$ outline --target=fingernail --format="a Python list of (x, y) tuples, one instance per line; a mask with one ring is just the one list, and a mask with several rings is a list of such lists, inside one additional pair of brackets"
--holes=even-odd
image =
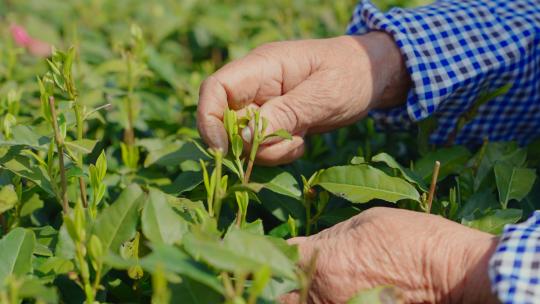
[(245, 127), (242, 131), (242, 137), (244, 140), (244, 141), (248, 142), (248, 143), (252, 141), (252, 132), (250, 127)]

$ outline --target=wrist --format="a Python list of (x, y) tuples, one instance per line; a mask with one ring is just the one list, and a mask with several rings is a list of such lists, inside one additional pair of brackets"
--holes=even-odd
[(468, 229), (455, 234), (455, 241), (447, 242), (437, 247), (440, 251), (431, 265), (431, 273), (435, 283), (433, 287), (436, 298), (440, 299), (442, 303), (498, 303), (496, 298), (491, 292), (491, 285), (488, 273), (489, 265), (489, 261), (496, 248), (498, 242), (497, 238), (489, 234), (470, 229)]
[(466, 271), (463, 281), (463, 286), (462, 301), (459, 303), (498, 303), (497, 297), (491, 292), (491, 282), (488, 274), (489, 266), (489, 261), (496, 249), (498, 242), (498, 238), (491, 236), (490, 237), (482, 240), (471, 245), (468, 251), (468, 254), (465, 254), (466, 261), (465, 262)]
[(407, 96), (412, 84), (410, 76), (405, 65), (405, 61), (394, 39), (388, 34), (384, 32), (374, 31), (361, 36), (357, 36), (358, 42), (364, 47), (366, 51), (372, 66), (371, 70), (374, 84), (371, 106), (372, 109), (381, 109), (394, 107), (405, 103)]

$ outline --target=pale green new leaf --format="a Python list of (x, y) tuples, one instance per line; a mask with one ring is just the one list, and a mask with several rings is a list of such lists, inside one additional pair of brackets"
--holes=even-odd
[(150, 192), (142, 213), (142, 229), (145, 236), (152, 242), (157, 243), (173, 244), (179, 242), (188, 229), (187, 223), (185, 221), (181, 216), (176, 213), (168, 203), (166, 195), (162, 192), (156, 189), (150, 189)]
[(0, 214), (1, 214), (13, 208), (16, 204), (18, 200), (18, 197), (13, 185), (6, 185), (0, 189)]
[(389, 176), (382, 171), (368, 165), (355, 165), (351, 166), (342, 166), (332, 167), (322, 172), (319, 176), (315, 184), (324, 188), (335, 195), (342, 197), (354, 203), (365, 203), (375, 199), (379, 199), (391, 202), (396, 202), (403, 199), (407, 199), (419, 201), (420, 195), (413, 185), (402, 179)]
[(402, 303), (403, 300), (399, 292), (395, 287), (389, 286), (379, 286), (372, 289), (366, 290), (360, 292), (348, 301), (347, 300), (347, 304), (375, 304), (398, 303)]
[(66, 141), (65, 144), (69, 149), (77, 153), (87, 154), (91, 153), (94, 148), (97, 141), (95, 140), (86, 139), (82, 139), (80, 140), (70, 141)]
[(506, 163), (496, 163), (494, 168), (497, 186), (499, 193), (499, 199), (504, 210), (508, 204), (509, 201), (513, 199), (520, 201), (529, 193), (533, 186), (536, 178), (536, 174), (534, 169), (518, 168)]
[(3, 283), (6, 278), (11, 275), (22, 276), (31, 271), (32, 267), (32, 256), (34, 251), (35, 241), (35, 237), (32, 231), (21, 228), (15, 228), (0, 240), (0, 284)]
[(292, 140), (292, 137), (290, 133), (283, 129), (281, 129), (277, 131), (265, 136), (263, 141), (267, 140), (271, 138), (276, 137), (287, 140)]

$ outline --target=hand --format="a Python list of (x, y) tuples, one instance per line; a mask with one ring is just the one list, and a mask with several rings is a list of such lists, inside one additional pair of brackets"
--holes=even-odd
[[(393, 285), (400, 290), (406, 303), (497, 303), (495, 296), (491, 294), (488, 273), (488, 261), (496, 246), (498, 240), (489, 234), (468, 228), (438, 216), (403, 210), (386, 208), (372, 208), (349, 220), (312, 236), (291, 239), (289, 243), (298, 244), (301, 258), (300, 266), (307, 264), (317, 250), (316, 268), (309, 294), (309, 303), (344, 303), (359, 291), (381, 285)], [(298, 303), (298, 293), (294, 292), (283, 296), (282, 303)]]
[[(274, 141), (261, 145), (257, 158), (258, 163), (273, 165), (290, 162), (302, 155), (304, 148), (304, 137), (307, 133), (328, 131), (352, 123), (365, 116), (370, 109), (394, 106), (405, 99), (410, 81), (402, 60), (399, 50), (390, 36), (381, 32), (373, 32), (362, 36), (344, 36), (330, 39), (294, 41), (271, 43), (257, 48), (245, 57), (228, 64), (204, 81), (201, 87), (197, 120), (199, 130), (204, 140), (212, 147), (227, 151), (228, 143), (222, 121), (224, 112), (227, 107), (244, 113), (246, 107), (257, 108), (261, 110), (261, 115), (269, 120), (268, 134), (283, 128), (293, 135), (293, 140)], [(249, 142), (251, 130), (247, 129), (243, 133), (245, 141)]]

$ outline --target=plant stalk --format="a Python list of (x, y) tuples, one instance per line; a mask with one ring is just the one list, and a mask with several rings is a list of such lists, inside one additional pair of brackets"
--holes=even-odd
[[(77, 140), (82, 140), (84, 132), (84, 121), (82, 113), (79, 105), (76, 100), (72, 100), (74, 101), (74, 113), (76, 118), (77, 136)], [(78, 178), (79, 182), (80, 194), (84, 209), (88, 207), (87, 199), (87, 195), (86, 184), (82, 176)], [(83, 156), (80, 152), (77, 156), (78, 163), (82, 170), (83, 164)]]
[(59, 160), (59, 169), (61, 180), (61, 192), (63, 210), (64, 214), (68, 214), (69, 208), (67, 193), (67, 183), (64, 162), (64, 153), (63, 148), (64, 142), (59, 130), (57, 119), (57, 115), (55, 105), (55, 101), (53, 96), (49, 97), (50, 112), (51, 110), (52, 121), (54, 132), (55, 142), (57, 147), (57, 151)]
[(441, 163), (437, 161), (436, 160), (433, 172), (432, 179), (429, 191), (427, 205), (428, 205), (426, 213), (431, 213), (432, 204), (435, 193)]

